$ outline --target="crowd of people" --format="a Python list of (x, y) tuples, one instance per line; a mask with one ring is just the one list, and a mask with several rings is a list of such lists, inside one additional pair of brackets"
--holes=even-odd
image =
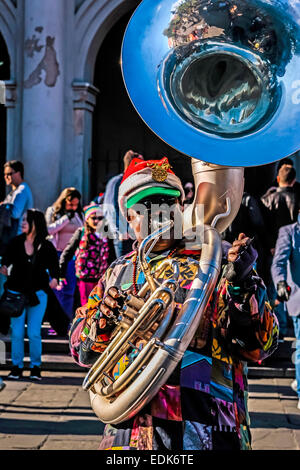
[[(65, 188), (57, 199), (44, 213), (35, 208), (31, 189), (24, 179), (24, 167), (20, 161), (10, 161), (4, 164), (4, 179), (10, 191), (0, 205), (0, 312), (2, 299), (8, 295), (22, 294), (26, 300), (17, 317), (0, 316), (0, 333), (11, 334), (12, 351), (11, 356), (12, 368), (8, 378), (21, 379), (23, 371), (25, 323), (29, 340), (30, 376), (33, 380), (41, 380), (42, 350), (41, 327), (48, 311), (51, 327), (49, 335), (64, 330), (70, 337), (71, 352), (75, 360), (83, 366), (90, 366), (107, 345), (114, 325), (115, 307), (127, 285), (135, 292), (144, 279), (138, 271), (136, 246), (142, 241), (142, 217), (136, 208), (138, 203), (175, 205), (180, 210), (193, 201), (194, 191), (193, 182), (183, 184), (170, 168), (167, 159), (146, 162), (140, 154), (130, 150), (124, 155), (124, 171), (107, 182), (106, 191), (83, 208), (81, 193), (75, 188)], [(275, 350), (278, 339), (283, 341), (291, 316), (296, 338), (296, 377), (291, 386), (299, 396), (298, 409), (300, 407), (300, 286), (300, 190), (292, 160), (287, 158), (279, 162), (276, 181), (260, 199), (245, 192), (239, 212), (232, 224), (222, 235), (222, 239), (232, 245), (223, 255), (227, 262), (241, 263), (239, 279), (232, 283), (224, 276), (218, 284), (218, 289), (210, 307), (214, 313), (210, 341), (195, 337), (190, 346), (193, 358), (166, 384), (161, 396), (156, 397), (144, 411), (120, 427), (107, 426), (101, 445), (103, 449), (118, 447), (132, 448), (140, 438), (139, 448), (160, 448), (160, 441), (168, 442), (173, 449), (177, 445), (197, 446), (199, 435), (208, 448), (218, 448), (226, 427), (236, 430), (225, 437), (233, 448), (249, 448), (251, 444), (245, 404), (241, 398), (247, 392), (242, 361), (261, 361)], [(153, 250), (153, 266), (161, 259), (173, 257), (183, 266), (190, 258), (197, 257), (200, 253), (191, 253), (176, 245), (172, 237), (157, 244)], [(206, 358), (215, 379), (201, 385), (206, 395), (191, 383), (197, 367), (204, 366), (200, 358)], [(182, 280), (176, 301), (177, 309), (183, 303), (195, 274), (192, 267)], [(226, 348), (227, 333), (236, 342), (232, 357)], [(165, 171), (164, 185), (154, 178), (154, 168)], [(238, 394), (240, 399), (231, 401), (234, 405), (229, 405), (228, 394)], [(202, 403), (199, 411), (189, 405), (196, 400)], [(152, 437), (151, 444), (145, 442), (145, 428)], [(215, 419), (208, 416), (212, 403), (215, 411)], [(137, 353), (133, 348), (132, 357), (126, 358), (127, 365)], [(238, 312), (250, 316), (240, 321)], [(232, 424), (238, 414), (238, 429)], [(226, 382), (216, 380), (220, 375), (226, 377)], [(248, 253), (246, 258), (241, 255), (242, 248)], [(163, 410), (163, 402), (168, 404), (168, 410)], [(182, 435), (182, 422), (187, 430)], [(225, 401), (227, 408), (220, 413)], [(137, 344), (137, 351), (144, 344)], [(214, 386), (219, 393), (212, 393)], [(220, 349), (216, 355), (216, 343)], [(171, 431), (169, 419), (173, 420)], [(0, 389), (5, 385), (0, 381)]]

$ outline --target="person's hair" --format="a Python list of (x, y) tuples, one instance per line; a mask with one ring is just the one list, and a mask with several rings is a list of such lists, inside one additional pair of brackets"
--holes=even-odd
[(22, 178), (23, 180), (24, 174), (24, 166), (22, 162), (20, 161), (14, 160), (10, 160), (12, 161), (8, 161), (4, 164), (4, 168), (8, 167), (12, 168), (15, 172), (20, 172)]
[(277, 173), (278, 175), (279, 171), (282, 167), (284, 165), (294, 166), (293, 160), (292, 159), (287, 157), (288, 158), (284, 158), (279, 161), (277, 167)]
[(82, 247), (83, 249), (87, 249), (89, 244), (89, 238), (88, 236), (93, 233), (95, 233), (96, 230), (91, 227), (88, 223), (86, 219), (84, 223), (84, 234), (87, 236), (85, 240), (85, 243), (82, 243)]
[(54, 203), (53, 205), (54, 209), (53, 215), (52, 217), (53, 221), (55, 220), (57, 215), (64, 215), (66, 211), (65, 209), (66, 201), (67, 199), (72, 200), (75, 198), (79, 199), (79, 202), (78, 207), (76, 211), (80, 216), (82, 218), (83, 209), (80, 203), (81, 198), (81, 194), (80, 193), (76, 188), (72, 187), (68, 187), (63, 190), (58, 198)]
[(36, 234), (34, 242), (34, 247), (36, 248), (40, 243), (44, 241), (49, 234), (48, 233), (46, 222), (45, 218), (44, 213), (36, 209), (28, 209), (26, 213), (27, 217), (27, 221), (29, 225), (29, 234), (32, 230), (34, 224), (36, 232)]
[(295, 180), (296, 176), (296, 171), (294, 167), (286, 165), (285, 165), (281, 167), (278, 173), (278, 175), (280, 182), (286, 184), (290, 184)]
[(85, 232), (89, 234), (94, 232), (96, 230), (90, 226), (87, 220), (85, 220), (84, 225)]

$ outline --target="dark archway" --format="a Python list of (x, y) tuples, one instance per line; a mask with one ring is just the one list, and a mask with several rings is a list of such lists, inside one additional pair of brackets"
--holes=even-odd
[(93, 146), (92, 177), (91, 186), (94, 193), (103, 189), (107, 179), (123, 170), (122, 158), (128, 149), (134, 150), (144, 155), (145, 159), (157, 159), (167, 156), (175, 172), (181, 175), (184, 180), (192, 179), (189, 162), (189, 158), (180, 154), (163, 142), (146, 126), (133, 107), (126, 91), (123, 81), (120, 64), (120, 56), (122, 40), (126, 26), (130, 18), (131, 12), (123, 17), (110, 31), (106, 37), (99, 51), (96, 62), (94, 84), (100, 91), (94, 113), (93, 134)]
[[(5, 193), (5, 187), (3, 179), (3, 166), (6, 160), (6, 152), (7, 118), (6, 107), (0, 103), (0, 172), (1, 176), (0, 193), (0, 200), (3, 200)], [(9, 80), (10, 76), (10, 60), (6, 44), (3, 37), (0, 32), (0, 81)]]
[[(182, 155), (163, 142), (146, 126), (133, 107), (127, 93), (123, 82), (120, 64), (120, 56), (122, 40), (126, 26), (130, 18), (132, 11), (117, 22), (107, 35), (98, 53), (95, 67), (94, 84), (100, 91), (94, 113), (93, 130), (92, 177), (91, 185), (92, 195), (104, 190), (106, 182), (110, 177), (119, 173), (123, 170), (122, 158), (127, 150), (131, 149), (143, 154), (146, 159), (168, 157), (175, 173), (179, 175), (184, 182), (192, 180), (190, 161), (189, 157)], [(256, 196), (260, 196), (270, 185), (274, 178), (274, 164), (261, 167), (257, 167), (246, 170), (246, 190)]]

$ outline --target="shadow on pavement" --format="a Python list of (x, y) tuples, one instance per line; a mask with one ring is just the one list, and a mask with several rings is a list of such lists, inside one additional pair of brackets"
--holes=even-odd
[(6, 419), (1, 418), (0, 433), (14, 435), (14, 434), (21, 435), (63, 435), (67, 434), (83, 436), (87, 435), (91, 436), (92, 435), (99, 437), (102, 433), (105, 425), (99, 421), (82, 419), (78, 420), (71, 420), (63, 422), (43, 421), (42, 420)]
[(298, 415), (297, 412), (293, 413), (283, 414), (285, 413), (260, 412), (249, 412), (251, 421), (250, 428), (253, 429), (257, 428), (270, 429), (276, 429), (280, 428), (291, 429), (300, 429), (300, 412)]
[[(28, 376), (24, 376), (20, 379), (17, 382), (19, 383), (22, 382), (26, 382), (39, 385), (59, 385), (68, 386), (68, 385), (81, 387), (82, 383), (83, 383), (84, 377), (75, 377), (61, 376), (61, 378), (55, 377), (43, 377), (42, 375), (42, 379), (41, 381), (31, 380), (29, 377), (29, 373)], [(5, 375), (0, 373), (0, 376), (2, 376), (3, 380), (8, 383), (16, 383), (15, 379), (10, 379), (6, 376)]]

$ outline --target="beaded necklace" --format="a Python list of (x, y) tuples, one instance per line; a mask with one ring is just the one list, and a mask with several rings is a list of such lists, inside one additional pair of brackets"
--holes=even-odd
[[(133, 289), (134, 295), (137, 295), (138, 292), (136, 283), (137, 279), (136, 274), (137, 276), (137, 266), (138, 252), (136, 251), (133, 261), (133, 275), (132, 279)], [(167, 259), (171, 258), (175, 253), (177, 251), (178, 247), (175, 247), (169, 254), (167, 257)]]

